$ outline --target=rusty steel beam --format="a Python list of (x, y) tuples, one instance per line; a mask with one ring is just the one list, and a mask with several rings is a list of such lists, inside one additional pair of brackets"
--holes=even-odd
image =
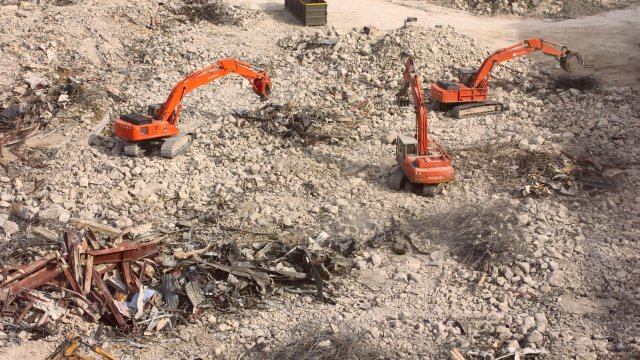
[(120, 244), (122, 245), (107, 249), (87, 251), (90, 255), (94, 256), (94, 265), (109, 263), (114, 263), (128, 261), (133, 261), (154, 255), (160, 251), (157, 243), (139, 243), (141, 244), (126, 243)]
[(49, 263), (49, 264), (23, 279), (17, 283), (10, 287), (9, 293), (12, 294), (17, 292), (23, 289), (34, 289), (47, 283), (54, 279), (63, 272), (59, 263)]
[(114, 317), (116, 321), (120, 327), (125, 327), (126, 323), (115, 304), (113, 298), (106, 285), (100, 276), (94, 269), (92, 279), (98, 288), (93, 290), (97, 292), (105, 299), (107, 307)]
[(16, 323), (20, 324), (20, 323), (26, 316), (33, 306), (33, 302), (31, 301), (27, 303), (27, 304), (20, 313), (17, 319), (16, 318)]
[(69, 271), (69, 266), (65, 264), (62, 265), (63, 272), (72, 289), (73, 290), (78, 293), (82, 295), (85, 295), (83, 289), (72, 274), (70, 270)]
[(110, 264), (99, 268), (95, 267), (94, 267), (99, 275), (103, 275), (108, 272), (116, 269), (117, 268), (117, 264)]
[(130, 264), (130, 262), (126, 261), (121, 263), (122, 265), (122, 271), (124, 279), (123, 279), (127, 288), (128, 294), (134, 294), (137, 290), (137, 289), (133, 281)]
[(92, 248), (97, 250), (100, 246), (100, 244), (98, 240), (93, 232), (90, 228), (87, 228), (84, 234), (84, 236), (88, 241), (91, 247)]
[(12, 282), (24, 276), (29, 275), (34, 272), (43, 267), (48, 263), (58, 257), (58, 253), (51, 253), (36, 261), (30, 263), (21, 267), (9, 275), (5, 281), (0, 285), (3, 287)]

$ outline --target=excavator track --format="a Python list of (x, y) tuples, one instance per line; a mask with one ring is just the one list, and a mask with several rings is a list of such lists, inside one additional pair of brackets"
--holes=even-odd
[(161, 147), (160, 151), (160, 155), (165, 158), (169, 158), (170, 159), (182, 154), (188, 150), (192, 143), (192, 138), (191, 134), (179, 134), (179, 135), (168, 138), (164, 141)]
[(139, 144), (135, 142), (127, 142), (129, 143), (125, 143), (123, 150), (124, 154), (131, 157), (138, 157), (142, 155), (143, 155), (144, 151), (143, 150)]
[(499, 113), (503, 110), (504, 104), (497, 102), (480, 102), (478, 103), (472, 103), (455, 106), (451, 111), (451, 116), (455, 118), (461, 118), (478, 115), (487, 115)]
[(389, 188), (393, 190), (401, 190), (404, 188), (405, 184), (407, 181), (407, 179), (405, 175), (398, 165), (393, 170), (389, 176), (388, 183)]
[(421, 190), (420, 188), (420, 195), (426, 197), (434, 197), (438, 195), (442, 194), (445, 184), (443, 183), (439, 183), (441, 184), (424, 184), (422, 188)]

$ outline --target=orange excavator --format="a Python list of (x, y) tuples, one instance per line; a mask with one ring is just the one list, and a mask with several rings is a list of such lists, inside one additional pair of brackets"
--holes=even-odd
[(157, 145), (161, 143), (160, 153), (162, 157), (172, 158), (186, 151), (192, 142), (191, 134), (180, 132), (177, 126), (184, 98), (190, 91), (230, 74), (237, 74), (249, 80), (252, 84), (252, 89), (263, 101), (270, 96), (272, 84), (270, 78), (266, 72), (253, 70), (251, 65), (235, 59), (224, 59), (191, 74), (175, 85), (164, 104), (149, 105), (147, 114), (136, 114), (123, 115), (114, 120), (113, 129), (115, 135), (126, 142), (124, 148), (124, 154), (131, 156), (140, 156), (147, 145)]
[(460, 82), (440, 81), (431, 84), (431, 110), (451, 111), (453, 117), (458, 118), (480, 114), (490, 114), (499, 112), (504, 108), (502, 103), (488, 101), (488, 84), (491, 71), (496, 64), (538, 51), (556, 58), (560, 63), (561, 68), (567, 72), (571, 71), (569, 60), (575, 56), (580, 65), (584, 65), (582, 57), (576, 52), (571, 51), (564, 46), (537, 38), (532, 38), (506, 48), (501, 49), (486, 58), (479, 69), (461, 68), (459, 76)]
[(410, 88), (413, 98), (416, 115), (416, 126), (417, 130), (415, 136), (399, 135), (396, 140), (396, 159), (398, 166), (394, 168), (388, 180), (388, 184), (391, 189), (400, 190), (407, 186), (418, 193), (425, 196), (432, 196), (440, 192), (443, 184), (452, 181), (456, 175), (448, 155), (444, 148), (438, 143), (428, 138), (428, 127), (427, 110), (423, 93), (421, 87), (421, 78), (417, 70), (413, 57), (409, 56), (406, 61), (402, 87), (397, 96), (399, 103), (408, 103), (408, 93)]

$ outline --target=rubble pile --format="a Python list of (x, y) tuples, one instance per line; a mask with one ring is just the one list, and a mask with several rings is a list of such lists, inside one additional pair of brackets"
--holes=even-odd
[[(399, 29), (386, 34), (365, 33), (355, 30), (338, 37), (331, 33), (325, 34), (317, 33), (313, 36), (303, 33), (281, 38), (278, 43), (281, 47), (292, 50), (291, 55), (301, 64), (315, 67), (318, 72), (332, 78), (347, 79), (355, 83), (356, 89), (360, 90), (357, 85), (373, 86), (379, 89), (399, 90), (398, 76), (403, 66), (402, 58), (411, 53), (418, 59), (421, 73), (427, 79), (451, 79), (456, 66), (468, 66), (480, 64), (489, 51), (478, 47), (475, 40), (455, 32), (451, 26), (429, 28), (413, 26)], [(453, 53), (461, 61), (453, 64), (450, 59)], [(318, 59), (323, 59), (323, 63), (317, 63)]]
[(382, 356), (383, 351), (379, 350), (374, 350), (361, 340), (363, 335), (357, 329), (340, 329), (336, 327), (332, 329), (325, 329), (317, 324), (313, 323), (301, 324), (291, 331), (293, 339), (289, 342), (281, 345), (269, 352), (263, 352), (258, 349), (248, 354), (248, 359), (263, 360), (287, 360), (308, 359), (321, 360), (344, 359), (375, 360)]
[(538, 16), (563, 17), (577, 15), (588, 15), (607, 10), (625, 7), (630, 3), (626, 0), (588, 0), (584, 1), (580, 0), (500, 0), (496, 1), (490, 0), (437, 0), (432, 2), (440, 5), (449, 6), (470, 11), (477, 14), (487, 14), (491, 15), (502, 14), (511, 14), (523, 16), (532, 15)]
[[(395, 106), (392, 95), (400, 89), (403, 60), (407, 55), (414, 55), (420, 72), (426, 83), (442, 80), (457, 80), (459, 68), (480, 66), (485, 57), (490, 54), (490, 50), (479, 46), (475, 39), (459, 34), (450, 26), (423, 27), (419, 26), (408, 26), (381, 35), (375, 31), (353, 30), (346, 34), (338, 36), (330, 30), (325, 33), (317, 33), (310, 35), (305, 33), (295, 34), (279, 39), (278, 43), (280, 47), (291, 50), (286, 59), (289, 64), (295, 64), (314, 69), (318, 76), (325, 76), (339, 80), (334, 84), (326, 84), (327, 88), (323, 93), (328, 93), (333, 96), (324, 96), (324, 100), (333, 106), (343, 109), (343, 116), (356, 117), (362, 113), (375, 114), (374, 126), (388, 127), (387, 112), (374, 111)], [(524, 82), (523, 87), (535, 86), (535, 81), (529, 76), (540, 77), (540, 72), (529, 59), (523, 58), (509, 62), (507, 66), (497, 66), (492, 73), (492, 82), (508, 81), (514, 79)], [(308, 101), (309, 96), (295, 96), (295, 101)], [(368, 123), (361, 134), (366, 136), (372, 125)], [(452, 57), (460, 60), (451, 61)]]
[(255, 122), (260, 129), (268, 133), (277, 134), (286, 139), (293, 136), (302, 139), (305, 145), (310, 145), (322, 141), (336, 142), (339, 138), (346, 138), (351, 129), (347, 128), (354, 123), (349, 118), (339, 117), (324, 109), (305, 107), (297, 109), (292, 103), (287, 103), (283, 105), (268, 104), (251, 112), (247, 111), (235, 112), (238, 118), (246, 119), (251, 122)]

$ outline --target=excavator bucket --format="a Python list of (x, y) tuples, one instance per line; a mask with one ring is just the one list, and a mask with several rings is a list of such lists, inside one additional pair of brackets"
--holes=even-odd
[(406, 107), (410, 105), (411, 101), (408, 94), (405, 92), (400, 92), (396, 94), (396, 101), (398, 106), (401, 107)]
[(571, 64), (570, 62), (571, 58), (575, 57), (577, 61), (580, 66), (584, 66), (584, 61), (581, 55), (577, 52), (572, 51), (568, 49), (566, 47), (562, 49), (562, 55), (560, 58), (560, 65), (563, 70), (569, 72), (571, 72)]
[(269, 76), (264, 72), (262, 78), (258, 78), (254, 80), (252, 86), (253, 86), (253, 90), (263, 101), (269, 98), (271, 91), (272, 84)]

